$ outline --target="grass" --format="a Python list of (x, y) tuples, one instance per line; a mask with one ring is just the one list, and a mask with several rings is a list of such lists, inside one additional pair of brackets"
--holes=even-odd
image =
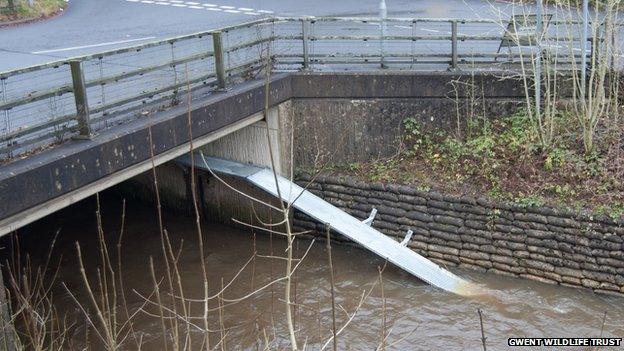
[(33, 19), (50, 17), (66, 7), (68, 3), (64, 0), (34, 0), (34, 5), (30, 7), (27, 0), (15, 0), (15, 11), (10, 11), (8, 8), (8, 0), (0, 0), (0, 22), (11, 21), (23, 19)]
[(405, 119), (401, 151), (391, 158), (369, 162), (335, 166), (334, 171), (355, 175), (365, 180), (409, 184), (427, 189), (433, 188), (444, 192), (488, 197), (493, 199), (514, 202), (528, 206), (548, 205), (609, 215), (613, 218), (621, 218), (624, 213), (624, 123), (619, 118), (613, 118), (600, 127), (598, 147), (590, 155), (584, 152), (582, 138), (576, 131), (576, 119), (563, 111), (556, 118), (557, 138), (551, 147), (544, 150), (525, 110), (515, 114), (494, 120), (478, 118), (469, 121), (459, 136), (439, 130), (427, 130), (414, 118)]

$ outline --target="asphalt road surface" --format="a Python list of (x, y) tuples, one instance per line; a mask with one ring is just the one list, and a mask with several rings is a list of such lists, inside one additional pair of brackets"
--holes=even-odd
[[(0, 28), (0, 72), (66, 58), (190, 33), (218, 28), (271, 15), (314, 16), (355, 16), (378, 15), (378, 0), (185, 0), (160, 1), (156, 0), (70, 0), (67, 10), (60, 16), (44, 21), (12, 27)], [(490, 2), (474, 0), (387, 0), (388, 15), (400, 17), (446, 17), (469, 18), (492, 18), (498, 16), (495, 9), (506, 11), (509, 5), (503, 2)]]

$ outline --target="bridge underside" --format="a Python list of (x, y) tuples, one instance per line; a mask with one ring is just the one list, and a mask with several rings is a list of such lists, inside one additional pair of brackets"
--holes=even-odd
[[(104, 131), (90, 140), (74, 140), (0, 167), (0, 235), (8, 233), (60, 209), (189, 152), (190, 142), (188, 107), (182, 104), (168, 110), (142, 116), (131, 122)], [(524, 94), (515, 80), (501, 80), (499, 75), (490, 73), (464, 76), (458, 73), (435, 73), (378, 72), (372, 73), (276, 73), (270, 81), (269, 105), (273, 108), (292, 99), (303, 101), (315, 99), (432, 99), (467, 98), (473, 94), (461, 85), (455, 90), (452, 82), (468, 78), (480, 87), (480, 94), (495, 99), (521, 99)], [(263, 81), (251, 81), (225, 91), (192, 101), (190, 115), (192, 123), (193, 148), (201, 147), (229, 134), (263, 120), (263, 110), (265, 101)], [(307, 128), (295, 123), (294, 128)], [(150, 138), (153, 145), (150, 151)]]

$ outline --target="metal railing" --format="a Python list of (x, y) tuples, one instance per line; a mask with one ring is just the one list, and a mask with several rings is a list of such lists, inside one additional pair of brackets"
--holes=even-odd
[[(270, 44), (271, 62), (276, 70), (370, 69), (371, 65), (394, 69), (457, 69), (482, 65), (506, 67), (522, 60), (532, 60), (531, 56), (514, 47), (500, 48), (505, 29), (500, 22), (476, 19), (435, 19), (389, 18), (382, 23), (379, 18), (280, 18), (263, 19), (217, 30), (208, 31), (44, 64), (0, 73), (0, 159), (9, 159), (17, 155), (33, 152), (73, 137), (89, 138), (98, 131), (176, 104), (188, 93), (195, 96), (226, 89), (228, 84), (255, 76), (263, 68), (266, 50)], [(557, 44), (562, 30), (568, 34), (575, 22), (551, 22), (547, 35)], [(577, 37), (567, 35), (563, 49), (575, 51), (580, 47)], [(580, 55), (571, 54), (571, 60), (576, 61)]]
[[(343, 64), (354, 70), (354, 64), (374, 64), (384, 68), (413, 69), (419, 67), (447, 68), (439, 65), (448, 65), (448, 68), (459, 68), (460, 64), (468, 68), (493, 64), (501, 66), (519, 63), (519, 60), (532, 60), (531, 55), (515, 46), (501, 47), (501, 40), (506, 32), (504, 26), (509, 22), (481, 19), (389, 18), (383, 22), (378, 18), (334, 18), (290, 18), (282, 20), (301, 22), (300, 35), (277, 35), (276, 38), (282, 43), (288, 43), (297, 49), (292, 53), (277, 51), (277, 63), (283, 67), (291, 62), (295, 68), (335, 69)], [(580, 47), (579, 38), (575, 34), (578, 30), (579, 22), (551, 20), (542, 40), (548, 45), (555, 47), (559, 43), (566, 43), (560, 47), (561, 51), (576, 50), (577, 55), (564, 54), (559, 56), (559, 61), (580, 60)], [(301, 42), (304, 47), (298, 47), (296, 42)]]
[(198, 92), (202, 86), (208, 91), (218, 87), (224, 89), (228, 77), (236, 78), (250, 75), (262, 65), (261, 55), (262, 47), (274, 40), (272, 31), (275, 21), (270, 18), (212, 31), (208, 31), (44, 64), (6, 72), (0, 72), (0, 155), (7, 158), (26, 152), (31, 152), (72, 137), (87, 138), (101, 130), (156, 109), (177, 104), (188, 89)]

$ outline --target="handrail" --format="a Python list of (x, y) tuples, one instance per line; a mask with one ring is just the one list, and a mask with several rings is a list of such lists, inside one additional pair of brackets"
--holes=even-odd
[(195, 33), (158, 40), (145, 42), (146, 43), (118, 48), (91, 54), (76, 56), (64, 59), (51, 61), (47, 63), (34, 65), (18, 69), (6, 71), (0, 71), (0, 79), (7, 78), (11, 75), (30, 72), (45, 68), (49, 68), (58, 67), (66, 64), (70, 61), (85, 61), (91, 59), (110, 56), (134, 51), (138, 51), (149, 48), (175, 42), (208, 36), (217, 31), (230, 31), (242, 28), (252, 27), (258, 24), (274, 22), (276, 18), (264, 18), (259, 20), (245, 22), (240, 24), (213, 30), (197, 32)]
[[(424, 17), (417, 18), (407, 17), (387, 17), (385, 21), (388, 22), (424, 23), (446, 23), (451, 22), (464, 23), (477, 23), (506, 25), (509, 21), (508, 19), (465, 18), (458, 18), (448, 17), (450, 18)], [(316, 22), (353, 22), (374, 23), (378, 23), (382, 21), (379, 17), (357, 17), (335, 16), (327, 16), (319, 17), (309, 16), (305, 19)], [(562, 20), (554, 18), (549, 21), (550, 24), (583, 24), (583, 20), (570, 20), (568, 19)], [(277, 19), (291, 21), (298, 21), (302, 19), (302, 17), (279, 17), (278, 15)], [(617, 26), (624, 26), (624, 21), (620, 21), (613, 24)]]

